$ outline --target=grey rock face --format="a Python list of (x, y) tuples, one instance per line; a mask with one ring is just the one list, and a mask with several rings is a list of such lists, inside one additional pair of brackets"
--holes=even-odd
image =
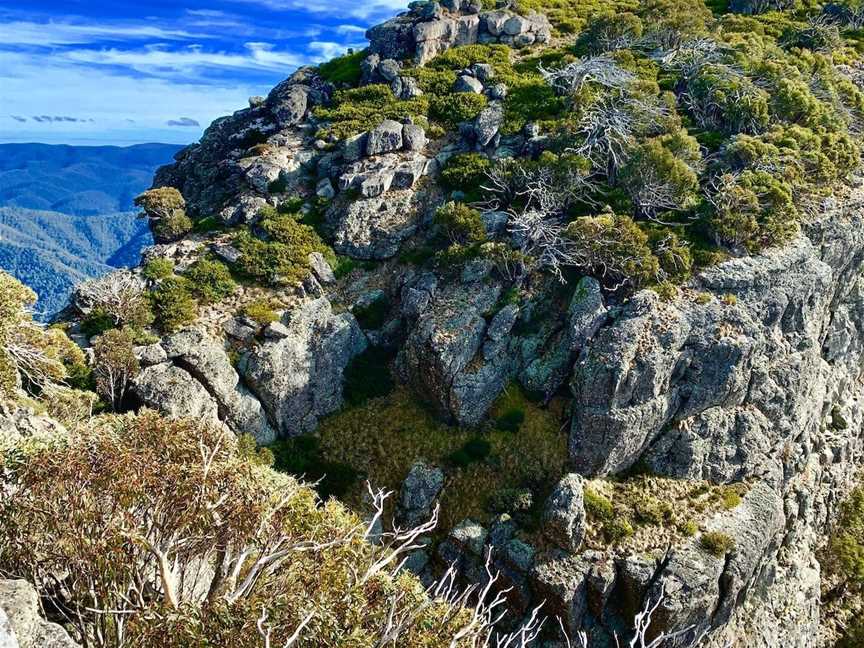
[(47, 621), (40, 616), (38, 596), (33, 586), (23, 580), (0, 580), (0, 647), (7, 648), (78, 648), (78, 644), (73, 641), (63, 627)]
[(411, 331), (397, 359), (397, 367), (402, 377), (419, 392), (435, 399), (443, 415), (463, 423), (477, 423), (505, 385), (510, 367), (510, 358), (506, 352), (506, 345), (486, 337), (487, 324), (482, 314), (494, 305), (500, 293), (500, 287), (481, 284), (452, 287), (437, 295)]
[(334, 205), (327, 219), (338, 219), (335, 230), (333, 247), (337, 252), (359, 259), (383, 259), (392, 257), (397, 253), (402, 242), (414, 233), (425, 216), (419, 204), (419, 197), (412, 190), (399, 190), (363, 200), (352, 200), (346, 206)]
[(260, 444), (267, 444), (275, 440), (276, 434), (270, 425), (261, 404), (240, 381), (240, 377), (230, 362), (229, 358), (222, 345), (198, 329), (191, 329), (173, 335), (165, 339), (162, 344), (170, 360), (176, 365), (184, 369), (201, 384), (216, 404), (219, 418), (238, 434), (246, 433), (252, 434)]
[(429, 466), (422, 462), (417, 462), (412, 467), (401, 487), (397, 508), (397, 523), (406, 528), (413, 527), (428, 520), (432, 512), (433, 506), (444, 484), (444, 475), (440, 468)]
[(536, 42), (547, 42), (551, 35), (551, 26), (545, 16), (533, 13), (523, 18), (509, 11), (480, 12), (482, 5), (475, 0), (467, 2), (447, 2), (449, 11), (445, 11), (436, 3), (417, 4), (395, 18), (368, 30), (366, 35), (370, 42), (370, 50), (381, 58), (401, 60), (411, 58), (421, 65), (452, 47), (481, 43), (526, 44)]
[(201, 383), (197, 381), (186, 371), (170, 363), (164, 363), (144, 368), (131, 384), (131, 392), (143, 405), (156, 410), (169, 417), (190, 417), (213, 422), (218, 421), (218, 408), (216, 403)]
[(305, 302), (287, 314), (283, 321), (288, 330), (288, 336), (276, 341), (262, 345), (250, 354), (244, 373), (245, 379), (283, 435), (293, 436), (314, 431), (319, 417), (336, 411), (343, 404), (342, 389), (343, 373), (350, 360), (366, 348), (367, 343), (354, 317), (350, 313), (334, 314), (329, 302), (323, 297)]
[(372, 156), (399, 150), (403, 147), (402, 132), (403, 125), (398, 122), (391, 120), (385, 120), (368, 133), (366, 145), (366, 154)]
[(504, 112), (503, 105), (499, 102), (490, 102), (480, 113), (476, 119), (474, 128), (477, 144), (482, 147), (490, 145), (498, 134), (504, 122)]
[(575, 473), (570, 473), (560, 480), (546, 503), (543, 517), (544, 531), (548, 538), (563, 548), (575, 552), (579, 549), (585, 532), (586, 522), (586, 516), (583, 499), (583, 478)]
[(421, 151), (426, 146), (427, 140), (425, 132), (421, 126), (413, 124), (407, 124), (403, 126), (403, 139), (405, 149), (409, 151)]
[(455, 92), (470, 93), (481, 94), (484, 88), (483, 83), (478, 79), (472, 76), (464, 75), (460, 75), (457, 79), (453, 88)]
[(383, 59), (377, 67), (378, 74), (388, 83), (393, 81), (398, 78), (401, 66), (398, 62), (392, 59)]

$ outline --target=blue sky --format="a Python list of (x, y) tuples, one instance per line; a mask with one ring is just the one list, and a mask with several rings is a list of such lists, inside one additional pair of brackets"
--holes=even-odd
[(301, 65), (326, 60), (353, 47), (365, 47), (364, 29), (397, 13), (409, 0), (0, 0), (0, 142), (35, 142), (81, 144), (130, 144), (153, 141), (179, 143), (195, 142), (211, 120), (245, 106), (249, 95), (263, 94)]

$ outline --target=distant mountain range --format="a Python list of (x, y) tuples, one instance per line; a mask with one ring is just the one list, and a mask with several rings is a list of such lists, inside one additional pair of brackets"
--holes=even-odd
[(88, 147), (35, 144), (0, 144), (0, 266), (34, 289), (40, 297), (36, 309), (40, 319), (46, 319), (64, 306), (73, 285), (86, 278), (100, 275), (112, 269), (137, 263), (142, 248), (152, 243), (146, 222), (136, 217), (133, 204), (134, 197), (150, 186), (156, 168), (171, 161), (180, 146), (163, 144), (147, 144), (128, 147)]

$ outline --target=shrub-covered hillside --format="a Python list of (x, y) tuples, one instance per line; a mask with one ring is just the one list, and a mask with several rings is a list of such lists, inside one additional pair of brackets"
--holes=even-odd
[(864, 111), (864, 52), (859, 41), (864, 15), (855, 3), (650, 0), (485, 2), (421, 2), (368, 32), (369, 48), (297, 72), (242, 110), (218, 120), (136, 199), (157, 239), (139, 268), (78, 286), (62, 326), (89, 350), (90, 383), (105, 407), (121, 415), (147, 408), (228, 428), (283, 472), (315, 482), (317, 492), (366, 516), (370, 503), (365, 481), (400, 493), (382, 516), (385, 531), (426, 520), (440, 504), (437, 528), (425, 530), (405, 566), (429, 585), (452, 566), (461, 585), (486, 583), (486, 567), (501, 574), (508, 609), (497, 628), (512, 632), (542, 603), (550, 616), (542, 639), (586, 636), (589, 647), (612, 645), (643, 606), (658, 606), (651, 634), (678, 633), (672, 646), (723, 646), (734, 637), (785, 636), (786, 645), (807, 646), (818, 625), (818, 570), (810, 564), (857, 467), (864, 300), (859, 134)]

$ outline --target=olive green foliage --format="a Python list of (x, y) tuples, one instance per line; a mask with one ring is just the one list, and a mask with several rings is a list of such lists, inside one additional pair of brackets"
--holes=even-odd
[[(425, 590), (413, 576), (390, 569), (370, 570), (377, 561), (388, 561), (387, 550), (364, 539), (365, 522), (333, 499), (323, 504), (311, 489), (268, 467), (269, 455), (260, 452), (248, 438), (236, 442), (221, 429), (192, 420), (166, 420), (149, 413), (94, 421), (61, 442), (17, 447), (4, 459), (3, 490), (7, 494), (0, 505), (0, 566), (4, 574), (27, 579), (63, 606), (74, 634), (84, 645), (144, 647), (230, 646), (234, 648), (258, 648), (263, 644), (256, 623), (281, 647), (298, 628), (320, 648), (344, 646), (347, 636), (357, 648), (377, 646), (388, 615), (417, 609), (398, 641), (400, 646), (419, 648), (446, 645), (472, 618), (469, 612), (426, 600)], [(223, 564), (231, 569), (201, 570), (201, 564)], [(470, 646), (482, 635), (471, 636), (453, 645)], [(291, 448), (287, 459), (293, 462), (303, 449)], [(147, 595), (129, 595), (131, 583)], [(281, 461), (279, 449), (272, 453), (277, 464)]]
[(605, 214), (593, 217), (580, 217), (569, 224), (565, 233), (577, 246), (584, 257), (584, 266), (609, 285), (613, 286), (628, 281), (635, 287), (643, 286), (656, 280), (660, 269), (660, 265), (649, 244), (647, 235), (630, 217), (611, 214)]
[(590, 21), (583, 32), (579, 35), (578, 46), (591, 54), (598, 54), (624, 48), (628, 48), (642, 37), (644, 30), (642, 20), (636, 15), (627, 11), (619, 13), (615, 12), (605, 12), (598, 15)]
[(473, 120), (477, 117), (488, 102), (484, 95), (465, 92), (460, 92), (442, 96), (431, 96), (429, 110), (430, 117), (436, 121), (449, 127), (453, 127), (462, 122)]
[(248, 231), (241, 232), (234, 240), (234, 244), (241, 253), (237, 266), (240, 272), (258, 281), (271, 284), (296, 284), (303, 280), (308, 274), (310, 267), (309, 255), (313, 252), (327, 253), (328, 249), (314, 229), (310, 226), (299, 222), (295, 216), (280, 214), (273, 208), (261, 210), (259, 227), (268, 240), (258, 238)]
[(240, 314), (263, 326), (273, 322), (278, 321), (279, 317), (272, 300), (266, 298), (262, 298), (245, 304), (240, 308)]
[(204, 256), (193, 263), (182, 275), (188, 280), (193, 295), (203, 304), (210, 304), (218, 302), (233, 293), (236, 289), (236, 285), (227, 266), (222, 262), (208, 256)]
[(46, 328), (33, 321), (30, 308), (36, 301), (36, 293), (0, 269), (0, 399), (16, 399), (19, 386), (30, 393), (38, 395), (46, 388), (63, 382), (72, 373), (80, 376), (86, 373), (83, 353), (66, 335), (63, 330), (57, 327)]
[(158, 257), (150, 260), (143, 265), (142, 270), (144, 277), (152, 281), (157, 281), (168, 277), (172, 275), (174, 270), (174, 264), (172, 260), (164, 257)]
[(492, 166), (489, 158), (477, 153), (463, 153), (449, 158), (445, 164), (441, 174), (441, 182), (448, 188), (466, 192), (478, 190), (481, 184), (487, 180), (487, 173)]
[(754, 134), (762, 131), (768, 127), (770, 121), (769, 104), (769, 94), (763, 89), (756, 86), (751, 79), (722, 65), (707, 65), (699, 69), (694, 77), (686, 81), (686, 100), (690, 111), (697, 123), (703, 128), (715, 129), (734, 134), (740, 132)]
[(832, 533), (830, 534), (826, 560), (829, 571), (840, 578), (844, 582), (860, 591), (864, 588), (864, 488), (859, 486), (852, 491), (841, 507), (839, 518)]
[(80, 331), (89, 337), (97, 336), (109, 330), (114, 329), (117, 325), (115, 319), (111, 314), (101, 307), (96, 306), (80, 320)]
[(462, 203), (450, 202), (439, 208), (435, 214), (435, 224), (441, 228), (451, 243), (461, 245), (469, 245), (482, 242), (487, 238), (480, 212)]
[(682, 131), (672, 134), (646, 140), (632, 151), (628, 161), (621, 170), (619, 181), (621, 185), (629, 194), (637, 211), (638, 216), (650, 215), (662, 211), (678, 211), (688, 209), (696, 205), (699, 186), (697, 171), (701, 165), (701, 157), (698, 144), (695, 139)]
[(134, 338), (130, 331), (123, 329), (112, 329), (99, 336), (93, 346), (93, 369), (96, 391), (100, 396), (116, 410), (120, 409), (126, 396), (130, 382), (138, 374), (140, 367), (133, 348), (134, 344)]
[(341, 84), (356, 85), (359, 81), (361, 77), (361, 63), (368, 53), (364, 50), (341, 56), (321, 64), (318, 68), (318, 73), (322, 78), (335, 84)]
[(703, 534), (700, 539), (700, 545), (703, 550), (717, 558), (721, 558), (735, 549), (735, 540), (727, 534), (715, 531), (710, 531)]
[(429, 110), (429, 97), (423, 96), (404, 101), (396, 99), (388, 85), (380, 84), (374, 84), (356, 88), (336, 91), (330, 106), (316, 108), (315, 117), (326, 124), (319, 130), (319, 136), (326, 137), (331, 135), (340, 139), (361, 133), (370, 129), (385, 119), (401, 119), (407, 117), (415, 118), (422, 122)]
[(164, 242), (176, 240), (192, 230), (193, 225), (185, 211), (185, 201), (179, 191), (172, 187), (162, 187), (148, 190), (135, 198), (135, 205), (140, 207), (149, 219), (154, 238), (158, 241)]
[(155, 317), (155, 325), (164, 333), (171, 333), (194, 321), (197, 315), (198, 304), (192, 293), (193, 288), (189, 280), (183, 277), (170, 277), (163, 280), (150, 294), (150, 300), (153, 313)]
[(242, 433), (237, 440), (237, 451), (239, 456), (248, 461), (262, 466), (271, 467), (275, 464), (275, 457), (272, 451), (268, 448), (259, 446), (253, 435), (246, 433)]
[[(397, 490), (415, 461), (421, 459), (446, 467), (448, 488), (442, 493), (440, 530), (444, 533), (467, 517), (482, 522), (490, 519), (490, 497), (508, 488), (530, 488), (536, 495), (535, 499), (542, 502), (564, 470), (567, 460), (567, 434), (561, 431), (562, 402), (554, 399), (546, 410), (531, 402), (515, 387), (510, 387), (493, 407), (491, 414), (493, 420), (514, 409), (524, 410), (524, 420), (518, 432), (496, 430), (491, 426), (480, 434), (475, 430), (449, 427), (433, 412), (415, 401), (415, 397), (400, 387), (384, 396), (370, 399), (363, 405), (353, 406), (322, 421), (318, 431), (322, 455), (327, 460), (348, 465), (377, 485)], [(349, 501), (361, 503), (363, 491), (358, 483), (348, 494)], [(484, 440), (488, 445), (488, 455), (482, 458), (486, 451)], [(452, 456), (463, 450), (467, 455)]]

